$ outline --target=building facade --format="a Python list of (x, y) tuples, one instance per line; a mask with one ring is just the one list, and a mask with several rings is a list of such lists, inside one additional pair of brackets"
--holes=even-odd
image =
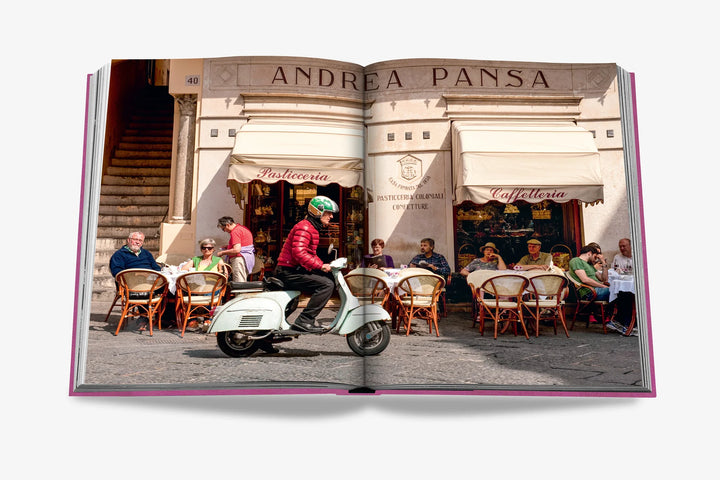
[(525, 243), (530, 237), (542, 240), (544, 252), (563, 244), (574, 254), (581, 245), (595, 241), (612, 257), (619, 239), (630, 235), (616, 64), (563, 64), (434, 59), (407, 59), (364, 66), (331, 60), (285, 57), (233, 57), (227, 58), (167, 60), (167, 87), (175, 102), (169, 212), (160, 229), (160, 253), (195, 252), (198, 239), (214, 236), (220, 245), (228, 239), (216, 226), (218, 217), (229, 215), (252, 229), (258, 250), (271, 268), (288, 229), (304, 215), (306, 202), (316, 194), (330, 195), (342, 205), (338, 221), (323, 238), (323, 246), (332, 244), (356, 266), (374, 238), (382, 238), (397, 265), (407, 263), (418, 251), (419, 240), (430, 236), (455, 271), (488, 240), (497, 244), (507, 264), (515, 262), (526, 253)]

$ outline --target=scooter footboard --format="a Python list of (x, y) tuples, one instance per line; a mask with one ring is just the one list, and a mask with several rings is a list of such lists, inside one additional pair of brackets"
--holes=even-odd
[(347, 318), (344, 322), (338, 333), (341, 334), (348, 334), (353, 332), (365, 324), (372, 322), (383, 321), (387, 321), (391, 319), (390, 314), (379, 305), (375, 304), (359, 305), (349, 313)]

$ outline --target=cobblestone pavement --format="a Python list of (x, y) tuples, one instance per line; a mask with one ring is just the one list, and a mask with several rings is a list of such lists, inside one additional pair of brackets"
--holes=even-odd
[[(555, 335), (552, 328), (541, 326), (540, 336), (527, 339), (521, 334), (504, 333), (494, 339), (488, 322), (484, 336), (471, 326), (470, 313), (451, 313), (440, 321), (440, 336), (430, 335), (425, 324), (417, 325), (409, 336), (393, 332), (390, 344), (382, 354), (364, 359), (355, 355), (349, 348), (344, 337), (335, 335), (304, 335), (294, 341), (277, 344), (281, 352), (274, 354), (259, 352), (247, 358), (229, 358), (218, 349), (215, 336), (187, 331), (183, 339), (176, 328), (154, 330), (154, 336), (130, 328), (122, 330), (117, 337), (113, 335), (119, 316), (116, 312), (105, 322), (108, 304), (96, 304), (90, 317), (84, 380), (82, 384), (86, 387), (103, 389), (103, 385), (114, 385), (113, 389), (201, 389), (231, 388), (240, 381), (256, 388), (301, 382), (335, 384), (330, 388), (341, 388), (365, 384), (378, 388), (433, 386), (455, 386), (464, 390), (474, 385), (483, 388), (502, 388), (506, 390), (533, 389), (621, 391), (641, 386), (642, 370), (638, 337), (625, 337), (615, 333), (602, 334), (602, 328), (578, 323), (568, 339), (561, 330)], [(323, 323), (331, 321), (335, 311), (326, 309), (320, 319)]]

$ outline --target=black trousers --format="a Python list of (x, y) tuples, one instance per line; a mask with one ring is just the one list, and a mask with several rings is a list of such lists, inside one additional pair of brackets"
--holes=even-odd
[(617, 310), (617, 319), (623, 326), (628, 327), (632, 318), (632, 314), (635, 304), (635, 295), (629, 292), (619, 292), (616, 300)]
[(335, 282), (333, 277), (330, 273), (326, 273), (319, 270), (309, 271), (301, 267), (295, 268), (278, 266), (276, 270), (276, 275), (284, 284), (286, 289), (291, 290), (297, 290), (311, 295), (307, 305), (298, 318), (304, 322), (313, 323), (319, 314), (331, 298), (335, 288)]

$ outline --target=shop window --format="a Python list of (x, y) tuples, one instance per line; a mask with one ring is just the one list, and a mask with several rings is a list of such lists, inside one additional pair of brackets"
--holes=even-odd
[(520, 202), (506, 204), (491, 202), (480, 205), (466, 202), (456, 208), (456, 269), (460, 269), (479, 254), (479, 248), (489, 242), (494, 243), (500, 251), (501, 256), (509, 266), (513, 265), (527, 253), (527, 241), (534, 237), (542, 242), (542, 251), (549, 253), (555, 244), (564, 244), (573, 247), (576, 228), (572, 211), (578, 207), (576, 202), (561, 204), (548, 201), (535, 204)]
[(328, 247), (332, 244), (338, 251), (338, 256), (348, 257), (348, 268), (356, 268), (362, 257), (363, 245), (367, 243), (365, 236), (365, 209), (363, 201), (363, 192), (360, 187), (342, 188), (336, 184), (321, 186), (310, 183), (295, 185), (285, 182), (270, 184), (255, 181), (250, 184), (250, 208), (247, 225), (254, 235), (256, 252), (265, 260), (268, 269), (273, 269), (283, 244), (293, 226), (306, 216), (308, 204), (313, 197), (320, 195), (328, 196), (339, 204), (340, 214), (335, 216), (328, 229), (320, 232), (320, 242), (317, 253), (325, 262), (335, 258), (335, 254), (328, 254)]

